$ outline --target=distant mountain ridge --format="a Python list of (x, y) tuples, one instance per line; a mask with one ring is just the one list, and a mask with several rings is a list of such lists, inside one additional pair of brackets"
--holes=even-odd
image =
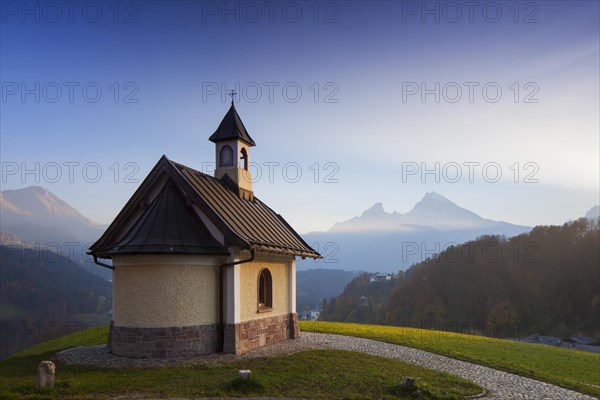
[(27, 216), (44, 217), (65, 217), (74, 218), (78, 220), (83, 224), (99, 229), (103, 228), (106, 226), (94, 222), (80, 213), (79, 211), (65, 201), (61, 199), (45, 188), (38, 186), (31, 186), (26, 188), (13, 190), (5, 190), (0, 193), (0, 210), (7, 211), (16, 214)]
[[(15, 234), (31, 241), (44, 241), (48, 239), (59, 240), (63, 238), (70, 240), (77, 239), (81, 241), (87, 241), (96, 240), (107, 226), (92, 221), (83, 215), (75, 208), (46, 189), (38, 186), (32, 186), (22, 189), (0, 191), (0, 212), (2, 224), (1, 230)], [(59, 235), (52, 237), (48, 236), (49, 231), (55, 231)], [(35, 231), (40, 228), (40, 232)]]
[(62, 255), (68, 256), (92, 273), (102, 276), (107, 279), (111, 278), (110, 271), (96, 266), (85, 260), (84, 253), (88, 245), (97, 240), (107, 227), (94, 222), (82, 214), (71, 205), (48, 190), (39, 186), (31, 186), (26, 188), (14, 190), (5, 190), (0, 192), (0, 232), (2, 232), (3, 243), (8, 241), (16, 242), (7, 238), (18, 237), (19, 241), (31, 247), (31, 243), (42, 247), (46, 246), (55, 249), (57, 245)]
[(405, 215), (397, 212), (387, 213), (381, 203), (377, 203), (357, 217), (333, 225), (327, 232), (391, 232), (395, 231), (400, 232), (415, 231), (430, 228), (441, 231), (451, 231), (469, 229), (494, 229), (498, 228), (507, 229), (513, 228), (517, 229), (527, 229), (531, 227), (516, 225), (501, 221), (496, 221), (485, 219), (474, 213), (457, 205), (447, 198), (434, 191), (425, 194), (423, 198)]
[[(362, 270), (370, 272), (397, 272), (438, 253), (451, 245), (459, 244), (483, 235), (497, 235), (510, 237), (531, 231), (531, 227), (486, 219), (469, 210), (461, 207), (437, 192), (429, 192), (408, 212), (404, 214), (397, 212), (387, 213), (381, 203), (377, 203), (357, 216), (345, 221), (336, 223), (327, 232), (312, 232), (302, 237), (323, 255), (324, 259), (319, 261), (326, 266), (351, 270)], [(314, 261), (299, 260), (298, 267), (314, 267)]]

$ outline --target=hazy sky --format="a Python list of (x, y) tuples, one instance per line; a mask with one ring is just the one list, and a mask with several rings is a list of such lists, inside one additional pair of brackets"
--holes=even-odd
[(559, 224), (582, 215), (599, 201), (599, 5), (598, 1), (470, 2), (337, 1), (329, 2), (225, 2), (159, 1), (128, 2), (1, 2), (0, 46), (2, 190), (37, 185), (44, 186), (98, 222), (110, 223), (161, 155), (204, 171), (214, 159), (214, 146), (208, 139), (230, 106), (226, 90), (237, 89), (237, 108), (257, 146), (251, 152), (255, 194), (283, 216), (300, 232), (326, 229), (336, 222), (357, 215), (378, 201), (387, 209), (407, 212), (428, 190), (437, 192), (484, 217), (521, 224)]

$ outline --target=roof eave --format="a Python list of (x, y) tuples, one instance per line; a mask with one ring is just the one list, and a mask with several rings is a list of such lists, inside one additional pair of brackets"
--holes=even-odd
[(256, 145), (252, 138), (248, 136), (250, 140), (249, 141), (247, 140), (243, 137), (238, 135), (239, 136), (233, 136), (221, 138), (219, 137), (214, 137), (217, 133), (216, 131), (210, 138), (209, 136), (209, 141), (216, 143), (233, 140), (239, 140), (246, 144), (250, 147), (255, 147)]
[(255, 249), (260, 252), (265, 252), (278, 254), (291, 256), (295, 256), (303, 258), (307, 258), (318, 259), (323, 258), (318, 252), (301, 249), (281, 247), (281, 246), (259, 243), (261, 244), (256, 243), (251, 246)]

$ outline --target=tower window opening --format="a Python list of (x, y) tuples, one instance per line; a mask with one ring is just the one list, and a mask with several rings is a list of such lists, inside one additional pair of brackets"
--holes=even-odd
[(243, 169), (246, 170), (248, 170), (248, 156), (247, 152), (245, 148), (242, 148), (240, 154), (240, 164), (241, 164)]
[(232, 166), (233, 164), (233, 152), (232, 148), (228, 145), (226, 145), (221, 148), (219, 156), (220, 166)]

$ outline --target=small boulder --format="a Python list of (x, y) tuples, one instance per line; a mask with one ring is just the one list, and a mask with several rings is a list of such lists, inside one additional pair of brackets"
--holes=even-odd
[(54, 387), (56, 366), (52, 361), (41, 361), (37, 369), (36, 378), (36, 386), (39, 388), (44, 388), (53, 389)]

